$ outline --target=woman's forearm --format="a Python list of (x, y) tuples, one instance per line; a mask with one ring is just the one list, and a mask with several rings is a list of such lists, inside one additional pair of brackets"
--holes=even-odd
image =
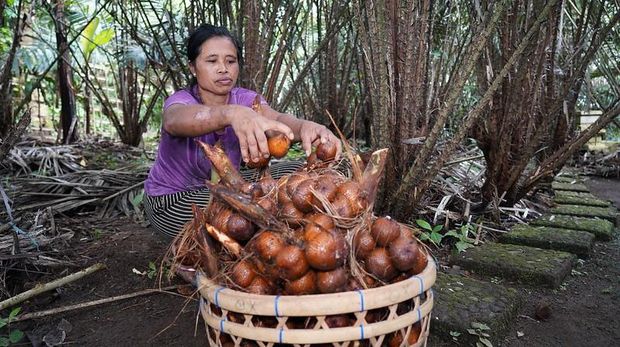
[(222, 129), (230, 124), (230, 120), (228, 116), (230, 105), (221, 106), (187, 105), (178, 104), (172, 105), (164, 112), (163, 127), (168, 133), (174, 136), (187, 137), (194, 137), (199, 136)]
[(283, 123), (289, 127), (293, 131), (294, 137), (294, 141), (300, 141), (301, 139), (300, 135), (302, 126), (305, 121), (305, 120), (300, 119), (293, 116), (289, 114), (279, 113), (276, 119), (276, 120)]

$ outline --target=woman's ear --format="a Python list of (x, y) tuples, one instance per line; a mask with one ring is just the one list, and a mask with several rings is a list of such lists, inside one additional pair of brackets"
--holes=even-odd
[(193, 63), (190, 63), (189, 65), (190, 71), (192, 75), (192, 76), (196, 77), (196, 71), (195, 67)]

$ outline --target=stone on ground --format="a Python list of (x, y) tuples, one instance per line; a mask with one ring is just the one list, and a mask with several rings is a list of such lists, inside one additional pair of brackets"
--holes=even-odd
[(607, 220), (602, 219), (577, 217), (566, 215), (559, 215), (549, 214), (532, 221), (530, 224), (537, 226), (544, 226), (560, 228), (586, 231), (594, 234), (598, 240), (611, 240), (614, 232), (614, 224)]
[(553, 180), (554, 182), (569, 183), (583, 183), (583, 182), (579, 177), (571, 176), (556, 176)]
[(451, 258), (451, 261), (465, 269), (476, 273), (503, 278), (509, 280), (529, 285), (540, 285), (555, 288), (559, 287), (565, 276), (569, 274), (576, 256), (566, 252), (541, 249), (527, 246), (495, 243), (489, 243), (482, 246), (471, 248)]
[(615, 224), (617, 216), (617, 212), (615, 208), (601, 207), (592, 206), (574, 205), (559, 205), (553, 208), (549, 211), (553, 214), (567, 215), (581, 217), (588, 217), (593, 218), (595, 217), (607, 220)]
[(556, 228), (539, 226), (539, 227), (527, 225), (516, 225), (510, 232), (502, 234), (498, 240), (503, 243), (522, 245), (568, 252), (584, 257), (589, 254), (593, 246), (595, 238), (594, 234), (585, 231)]
[(488, 332), (491, 336), (491, 341), (496, 342), (504, 337), (509, 327), (513, 324), (522, 301), (522, 296), (514, 289), (461, 276), (438, 273), (436, 282), (433, 287), (435, 296), (431, 325), (431, 338), (437, 336), (445, 340), (452, 340), (451, 332), (457, 332), (461, 334), (457, 337), (459, 344), (475, 345), (478, 336), (468, 334), (467, 329), (471, 328), (473, 323), (481, 323), (486, 325), (490, 328)]
[(602, 200), (597, 198), (593, 195), (588, 193), (582, 195), (578, 195), (564, 194), (570, 192), (566, 191), (557, 191), (553, 201), (558, 204), (573, 205), (581, 205), (603, 207), (610, 207), (611, 205), (609, 201)]
[(561, 190), (559, 191), (555, 191), (555, 196), (561, 195), (564, 196), (573, 196), (589, 198), (597, 198), (596, 196), (589, 192), (571, 191), (565, 191)]
[(578, 183), (553, 182), (552, 185), (552, 189), (557, 190), (568, 191), (589, 192), (589, 190), (584, 184)]

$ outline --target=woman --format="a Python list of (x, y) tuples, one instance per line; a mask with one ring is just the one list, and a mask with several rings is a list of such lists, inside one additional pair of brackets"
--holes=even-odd
[(219, 141), (233, 164), (239, 167), (241, 158), (246, 162), (258, 160), (269, 155), (265, 131), (280, 131), (292, 140), (301, 142), (306, 155), (310, 153), (312, 145), (321, 142), (336, 142), (339, 154), (341, 149), (339, 140), (324, 126), (272, 110), (262, 98), (261, 115), (250, 109), (257, 93), (251, 90), (235, 87), (239, 74), (242, 57), (240, 45), (226, 28), (203, 24), (190, 35), (187, 46), (187, 55), (190, 70), (194, 77), (194, 83), (187, 89), (176, 92), (165, 100), (161, 139), (156, 160), (145, 183), (145, 210), (147, 218), (156, 229), (166, 235), (173, 237), (179, 233), (183, 225), (192, 218), (191, 204), (205, 206), (209, 200), (209, 193), (203, 182), (211, 177), (211, 165), (194, 142), (196, 138), (213, 145)]

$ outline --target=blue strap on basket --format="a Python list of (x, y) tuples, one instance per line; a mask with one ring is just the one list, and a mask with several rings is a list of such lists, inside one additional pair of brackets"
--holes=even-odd
[(360, 326), (360, 340), (363, 340), (365, 338), (364, 335), (364, 326), (362, 323)]
[(358, 312), (361, 312), (365, 310), (365, 306), (364, 295), (362, 290), (358, 289), (357, 291), (360, 297), (360, 311)]
[(220, 331), (223, 332), (224, 332), (224, 325), (225, 319), (221, 319), (220, 322)]
[(219, 292), (227, 288), (219, 286), (215, 291), (214, 296), (214, 303), (218, 308), (220, 307), (219, 302)]
[(422, 278), (417, 275), (413, 276), (413, 277), (419, 280), (420, 284), (420, 294), (418, 295), (422, 295), (424, 292), (424, 282)]
[(276, 295), (274, 301), (274, 307), (275, 315), (276, 317), (280, 317), (278, 306), (278, 302), (279, 302), (280, 295)]
[(421, 309), (418, 307), (417, 311), (418, 315), (418, 322), (420, 322), (422, 317), (421, 313)]
[(282, 328), (280, 328), (279, 333), (279, 342), (280, 344), (283, 343), (283, 339), (284, 329)]

